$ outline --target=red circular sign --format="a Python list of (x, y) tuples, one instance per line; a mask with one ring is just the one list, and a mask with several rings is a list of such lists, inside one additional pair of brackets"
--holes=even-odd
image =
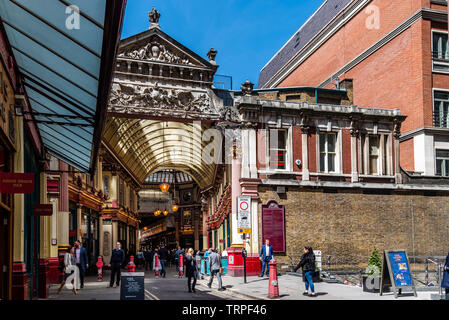
[(244, 201), (240, 203), (240, 209), (245, 211), (246, 210), (247, 210), (249, 205), (248, 204), (248, 203)]

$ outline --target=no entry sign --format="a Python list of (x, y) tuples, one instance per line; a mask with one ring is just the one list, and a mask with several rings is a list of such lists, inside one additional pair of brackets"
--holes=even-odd
[(251, 233), (251, 197), (249, 196), (239, 196), (238, 198), (237, 196), (238, 222), (237, 226), (238, 230), (238, 233)]

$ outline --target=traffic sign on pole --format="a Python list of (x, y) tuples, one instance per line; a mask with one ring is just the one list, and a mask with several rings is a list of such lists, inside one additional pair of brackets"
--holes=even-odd
[(251, 233), (251, 197), (249, 196), (238, 196), (237, 199), (237, 216), (238, 220), (237, 223), (238, 233)]

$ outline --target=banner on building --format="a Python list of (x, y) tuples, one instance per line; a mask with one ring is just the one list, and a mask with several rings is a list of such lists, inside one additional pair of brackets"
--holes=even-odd
[(237, 216), (238, 220), (237, 223), (238, 233), (251, 233), (251, 197), (249, 196), (238, 196), (237, 199)]
[(20, 173), (0, 172), (0, 193), (19, 194), (28, 194), (34, 191), (34, 173)]

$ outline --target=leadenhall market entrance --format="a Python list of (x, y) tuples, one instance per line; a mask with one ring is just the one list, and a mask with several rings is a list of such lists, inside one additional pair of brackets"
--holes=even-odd
[[(120, 41), (102, 144), (105, 149), (139, 188), (139, 215), (140, 247), (147, 245), (154, 247), (164, 245), (170, 248), (180, 246), (204, 251), (208, 246), (208, 232), (213, 229), (216, 235), (211, 245), (221, 250), (231, 246), (240, 249), (245, 245), (241, 235), (237, 233), (237, 218), (233, 199), (246, 192), (245, 180), (240, 186), (240, 168), (237, 163), (237, 150), (241, 140), (248, 146), (248, 135), (242, 140), (240, 134), (232, 131), (242, 126), (239, 112), (234, 105), (232, 87), (224, 88), (216, 79), (218, 66), (215, 60), (218, 51), (212, 48), (206, 53), (207, 59), (192, 51), (165, 33), (159, 24), (160, 14), (154, 9), (149, 15), (151, 24), (148, 30)], [(232, 129), (226, 140), (230, 145), (225, 144), (226, 129)], [(254, 239), (253, 244), (257, 250), (258, 241)], [(258, 235), (256, 231), (251, 237), (257, 239)], [(257, 222), (257, 211), (253, 217)], [(229, 266), (230, 271), (236, 266)]]

